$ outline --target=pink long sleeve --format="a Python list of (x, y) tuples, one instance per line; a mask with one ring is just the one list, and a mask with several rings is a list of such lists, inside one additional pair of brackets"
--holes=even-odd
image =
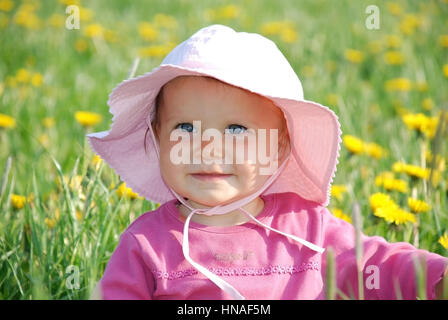
[[(235, 287), (247, 299), (326, 299), (326, 257), (328, 249), (322, 254), (314, 251), (252, 222), (226, 227), (206, 226), (191, 221), (189, 230), (190, 244), (190, 254), (194, 260)], [(192, 266), (183, 256), (182, 247), (183, 222), (174, 200), (164, 204), (154, 211), (143, 214), (132, 223), (121, 236), (119, 243), (106, 267), (101, 283), (104, 299), (152, 299), (156, 300), (177, 299), (199, 300), (204, 299), (232, 299), (228, 295)], [(326, 248), (334, 247), (336, 261), (338, 286), (343, 293), (350, 297), (350, 291), (357, 295), (357, 273), (354, 246), (354, 229), (352, 225), (335, 217), (324, 207), (301, 198), (293, 193), (275, 193), (262, 196), (266, 206), (257, 218), (265, 224)], [(364, 285), (365, 299), (396, 299), (393, 279), (396, 278), (402, 292), (402, 299), (415, 299), (417, 293), (412, 254), (417, 254), (427, 261), (427, 298), (434, 299), (434, 285), (440, 280), (448, 262), (448, 258), (423, 250), (418, 250), (407, 243), (389, 243), (379, 236), (369, 237), (364, 235), (362, 239), (364, 247), (362, 266), (364, 273), (364, 284), (372, 274), (367, 272), (373, 267), (377, 269), (379, 276), (379, 288)]]
[[(363, 234), (361, 237), (363, 245), (363, 257), (361, 263), (364, 280), (364, 299), (397, 299), (396, 291), (399, 287), (402, 299), (417, 299), (417, 286), (413, 256), (419, 257), (426, 265), (427, 271), (426, 294), (428, 299), (435, 299), (435, 286), (442, 277), (444, 272), (448, 266), (448, 259), (422, 249), (417, 249), (409, 243), (403, 242), (390, 243), (380, 236), (367, 236)], [(354, 246), (355, 242), (354, 227), (350, 224), (333, 216), (327, 209), (323, 208), (322, 213), (323, 217), (324, 247), (333, 246), (335, 254), (337, 274), (337, 287), (350, 297), (353, 293), (358, 299), (358, 282), (355, 251)], [(323, 262), (327, 260), (325, 255)]]
[(152, 299), (152, 293), (154, 289), (154, 280), (152, 274), (144, 263), (139, 244), (132, 233), (128, 232), (124, 232), (120, 237), (119, 244), (111, 257), (101, 280), (102, 299), (117, 299), (130, 300), (145, 299), (147, 300)]

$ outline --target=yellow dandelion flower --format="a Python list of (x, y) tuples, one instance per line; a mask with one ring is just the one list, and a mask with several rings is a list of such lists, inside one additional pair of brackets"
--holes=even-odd
[(13, 128), (16, 126), (16, 122), (14, 118), (7, 115), (3, 114), (0, 113), (0, 128)]
[(233, 19), (237, 18), (240, 14), (240, 10), (241, 11), (239, 7), (235, 5), (227, 5), (216, 9), (215, 14), (215, 19)]
[(103, 161), (99, 155), (94, 155), (94, 157), (92, 159), (92, 163), (96, 170), (98, 170), (102, 162)]
[(382, 186), (385, 179), (394, 179), (394, 173), (389, 171), (384, 171), (377, 175), (375, 179), (375, 184), (380, 187), (381, 186)]
[(15, 209), (19, 209), (23, 208), (27, 200), (25, 196), (18, 195), (16, 194), (12, 194), (11, 197), (11, 204)]
[(264, 23), (260, 26), (260, 32), (267, 36), (271, 36), (276, 35), (280, 36), (281, 40), (288, 43), (293, 43), (298, 39), (298, 35), (295, 28), (293, 23), (290, 21), (284, 20), (286, 21), (272, 21)]
[(386, 5), (386, 7), (387, 11), (393, 15), (398, 16), (399, 16), (403, 13), (403, 9), (398, 3), (394, 2), (388, 2)]
[(420, 213), (425, 212), (431, 209), (431, 206), (424, 201), (417, 199), (409, 197), (408, 198), (408, 205), (410, 209), (413, 213)]
[(411, 222), (412, 223), (416, 223), (417, 221), (415, 215), (406, 211), (402, 209), (397, 206), (387, 206), (385, 207), (381, 207), (377, 209), (374, 213), (375, 216), (382, 218), (387, 222), (390, 223), (395, 223), (396, 225), (403, 224)]
[(422, 106), (425, 110), (429, 111), (433, 109), (434, 107), (434, 103), (432, 99), (430, 98), (425, 98), (422, 102)]
[(55, 119), (52, 117), (45, 117), (43, 120), (43, 124), (46, 128), (50, 128), (54, 126), (55, 124)]
[(427, 179), (429, 176), (429, 169), (418, 167), (420, 166), (406, 164), (404, 168), (404, 173), (405, 173), (412, 177), (416, 178)]
[(153, 57), (160, 58), (165, 56), (172, 50), (174, 46), (172, 42), (168, 42), (168, 43), (161, 45), (154, 45), (142, 48), (139, 50), (140, 56), (147, 57)]
[(404, 173), (405, 171), (406, 163), (402, 162), (395, 162), (392, 167), (392, 170), (395, 172), (400, 173)]
[(384, 188), (387, 190), (394, 191), (398, 191), (402, 193), (407, 193), (408, 191), (408, 185), (407, 181), (400, 179), (385, 179), (383, 183)]
[(430, 138), (434, 137), (435, 133), (438, 123), (438, 117), (428, 117), (422, 113), (413, 114), (409, 113), (403, 115), (402, 118), (403, 121), (409, 129), (419, 131), (423, 133)]
[(119, 198), (123, 197), (123, 196), (131, 199), (142, 198), (140, 197), (139, 197), (137, 193), (133, 192), (131, 188), (127, 187), (126, 188), (126, 183), (123, 182), (117, 189), (117, 194)]
[(289, 28), (285, 28), (281, 31), (280, 36), (281, 40), (282, 40), (287, 43), (293, 43), (297, 41), (298, 37), (298, 35), (294, 28), (287, 27)]
[(83, 218), (83, 214), (80, 210), (76, 210), (75, 216), (76, 220), (81, 221)]
[(155, 26), (148, 22), (141, 22), (138, 27), (139, 34), (142, 39), (149, 41), (155, 41), (157, 38), (159, 34), (159, 32)]
[(448, 48), (448, 35), (440, 35), (438, 39), (439, 44), (443, 47), (444, 47)]
[(346, 214), (340, 209), (335, 208), (331, 210), (332, 214), (336, 217), (343, 220), (347, 221), (348, 223), (352, 223), (352, 220), (350, 216)]
[(403, 64), (405, 60), (404, 56), (401, 52), (397, 51), (389, 51), (385, 53), (384, 58), (385, 63), (391, 65), (399, 65)]
[(364, 60), (364, 55), (361, 51), (353, 49), (346, 49), (344, 53), (345, 58), (350, 62), (355, 64), (360, 63)]
[(412, 114), (410, 113), (403, 116), (402, 117), (403, 122), (404, 122), (409, 129), (413, 129), (415, 130), (422, 131), (422, 129), (425, 124), (428, 120), (427, 116), (422, 113)]
[(338, 95), (334, 94), (328, 94), (326, 98), (326, 102), (331, 106), (333, 106), (337, 105), (338, 99)]
[(93, 17), (94, 14), (92, 10), (78, 5), (79, 9), (79, 17), (81, 21), (86, 22), (91, 21)]
[(396, 207), (397, 205), (391, 198), (389, 195), (383, 193), (377, 192), (379, 193), (372, 194), (369, 199), (370, 206), (373, 212), (375, 212), (378, 208), (385, 207)]
[(33, 73), (31, 77), (31, 83), (34, 87), (38, 87), (42, 85), (43, 81), (43, 77), (42, 74), (38, 73)]
[(79, 111), (75, 112), (75, 118), (78, 123), (85, 127), (93, 126), (97, 124), (102, 121), (102, 117), (100, 114), (92, 112), (86, 111)]
[(49, 229), (53, 229), (55, 225), (56, 221), (55, 219), (46, 217), (44, 220), (44, 222), (48, 227)]
[(12, 0), (0, 0), (0, 11), (4, 11), (7, 12), (11, 11), (14, 6), (14, 4)]
[(288, 21), (269, 21), (271, 22), (266, 22), (261, 25), (260, 28), (260, 32), (268, 36), (280, 34), (281, 30), (286, 27), (291, 26), (292, 26), (292, 23)]
[(412, 14), (406, 14), (404, 18), (402, 20), (400, 24), (400, 29), (404, 34), (409, 35), (413, 34), (414, 33), (416, 28), (420, 25), (420, 19), (416, 16)]
[(448, 79), (448, 64), (445, 64), (443, 67), (443, 72), (446, 78), (447, 77)]
[(104, 36), (104, 34), (105, 30), (103, 26), (97, 23), (95, 24), (90, 24), (86, 26), (84, 33), (87, 37), (94, 38), (100, 38)]
[(438, 117), (430, 117), (424, 122), (421, 128), (421, 130), (426, 137), (430, 139), (434, 138), (437, 129), (438, 123)]
[(48, 148), (50, 144), (50, 139), (48, 135), (44, 133), (45, 134), (41, 134), (38, 138), (39, 143), (45, 147), (46, 148)]
[(67, 6), (72, 5), (78, 5), (79, 7), (80, 2), (79, 4), (79, 0), (59, 0), (60, 3)]
[(65, 23), (66, 17), (63, 15), (55, 13), (56, 14), (52, 14), (48, 19), (48, 22), (51, 27), (56, 28), (60, 28), (65, 26)]
[(364, 145), (362, 140), (351, 135), (344, 135), (343, 138), (343, 142), (347, 149), (352, 153), (356, 154), (360, 154), (362, 153), (364, 149)]
[(402, 40), (400, 36), (396, 35), (387, 35), (385, 38), (385, 42), (388, 47), (391, 48), (398, 48), (401, 46)]
[(22, 68), (18, 70), (16, 74), (16, 80), (20, 83), (27, 83), (29, 82), (31, 78), (31, 73), (26, 69)]
[(169, 29), (175, 29), (178, 27), (178, 23), (175, 17), (173, 16), (160, 13), (159, 13), (155, 15), (153, 19), (154, 23), (155, 26), (158, 27)]
[(33, 12), (36, 8), (37, 3), (31, 4), (32, 3), (28, 3), (26, 4), (22, 4), (16, 12), (14, 16), (14, 21), (17, 25), (30, 29), (39, 29), (42, 24), (42, 23), (39, 17)]
[(446, 249), (448, 249), (448, 233), (446, 232), (439, 238), (438, 243), (439, 243)]
[(406, 91), (410, 91), (412, 88), (412, 83), (409, 79), (405, 78), (397, 78), (386, 81), (385, 86), (386, 90), (389, 91), (401, 91), (405, 92)]
[(342, 199), (343, 194), (347, 192), (347, 187), (344, 185), (332, 185), (331, 188), (331, 195), (335, 197), (339, 200), (341, 201)]
[(364, 152), (370, 156), (376, 159), (379, 159), (385, 155), (385, 151), (382, 147), (375, 143), (365, 143), (364, 146)]

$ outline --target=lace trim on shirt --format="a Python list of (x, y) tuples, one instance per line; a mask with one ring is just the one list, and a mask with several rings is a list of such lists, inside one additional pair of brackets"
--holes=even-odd
[[(274, 274), (291, 274), (311, 270), (320, 270), (320, 264), (317, 262), (309, 262), (294, 266), (271, 265), (264, 267), (257, 268), (253, 267), (209, 267), (208, 270), (219, 276), (258, 276)], [(172, 280), (198, 274), (197, 269), (185, 269), (187, 270), (173, 271), (169, 272), (157, 270), (152, 271), (157, 279), (165, 279)]]

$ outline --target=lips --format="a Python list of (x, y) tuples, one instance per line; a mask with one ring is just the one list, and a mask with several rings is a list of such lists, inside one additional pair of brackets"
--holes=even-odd
[(205, 181), (213, 181), (226, 179), (232, 176), (232, 174), (214, 173), (193, 173), (195, 174), (191, 174), (194, 178)]

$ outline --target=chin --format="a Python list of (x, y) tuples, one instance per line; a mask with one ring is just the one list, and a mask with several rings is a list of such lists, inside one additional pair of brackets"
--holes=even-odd
[(197, 196), (193, 196), (189, 197), (190, 200), (204, 206), (213, 207), (220, 205), (224, 205), (233, 201), (234, 197), (224, 197), (221, 195), (205, 194), (203, 195)]

